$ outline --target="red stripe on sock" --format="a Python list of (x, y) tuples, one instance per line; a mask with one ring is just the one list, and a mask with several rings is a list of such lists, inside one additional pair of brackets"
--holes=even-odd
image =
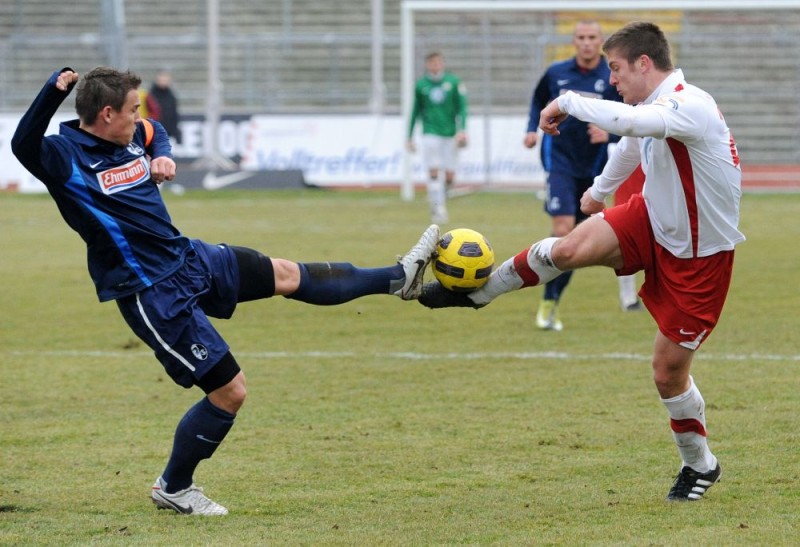
[(694, 432), (702, 436), (706, 437), (707, 435), (705, 428), (699, 420), (695, 419), (686, 419), (680, 420), (670, 419), (670, 425), (672, 430), (676, 433), (681, 433)]
[(513, 264), (516, 271), (523, 281), (523, 287), (527, 287), (534, 286), (539, 284), (539, 277), (530, 267), (527, 261), (528, 249), (527, 249), (515, 255)]

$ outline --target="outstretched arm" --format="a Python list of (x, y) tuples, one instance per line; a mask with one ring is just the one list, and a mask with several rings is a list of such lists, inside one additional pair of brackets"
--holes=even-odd
[(539, 118), (539, 126), (543, 131), (544, 133), (555, 136), (561, 134), (557, 127), (569, 116), (559, 108), (558, 100), (554, 100), (541, 110)]
[(43, 182), (54, 180), (63, 182), (70, 172), (66, 160), (62, 160), (55, 150), (53, 145), (43, 137), (53, 116), (78, 80), (79, 75), (70, 68), (65, 68), (51, 76), (19, 123), (11, 142), (12, 151), (26, 169)]
[(633, 106), (617, 102), (583, 97), (574, 92), (567, 92), (551, 103), (543, 110), (540, 119), (540, 124), (543, 130), (552, 134), (557, 134), (557, 125), (569, 115), (593, 124), (607, 132), (622, 136), (664, 138), (667, 131), (667, 124), (659, 109), (664, 107), (649, 105), (643, 105)]

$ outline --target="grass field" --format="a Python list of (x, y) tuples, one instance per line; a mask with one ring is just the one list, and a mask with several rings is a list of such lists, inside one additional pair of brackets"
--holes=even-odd
[[(0, 195), (0, 545), (242, 545), (293, 544), (376, 545), (381, 544), (790, 545), (800, 538), (800, 423), (797, 271), (800, 264), (800, 195), (746, 195), (741, 225), (749, 240), (738, 248), (733, 284), (721, 322), (697, 355), (692, 372), (706, 399), (711, 446), (724, 466), (723, 479), (700, 503), (669, 504), (663, 500), (679, 465), (665, 410), (652, 386), (649, 357), (656, 327), (648, 314), (619, 312), (616, 281), (611, 270), (596, 268), (576, 273), (562, 303), (563, 333), (537, 332), (532, 325), (540, 288), (505, 296), (483, 310), (431, 310), (391, 297), (373, 296), (337, 307), (319, 308), (280, 298), (241, 306), (233, 320), (217, 323), (248, 376), (249, 396), (233, 430), (212, 460), (201, 464), (195, 479), (232, 513), (225, 518), (187, 518), (155, 510), (148, 498), (150, 485), (164, 467), (176, 421), (201, 394), (174, 386), (149, 351), (132, 337), (113, 304), (98, 304), (86, 270), (83, 243), (66, 227), (48, 196)], [(372, 267), (390, 263), (413, 243), (428, 222), (424, 199), (404, 204), (395, 193), (308, 191), (191, 193), (167, 198), (175, 223), (189, 236), (256, 247), (267, 254), (304, 261), (331, 260)], [(528, 194), (478, 194), (452, 201), (450, 227), (469, 226), (485, 233), (501, 261), (549, 232), (541, 204)]]

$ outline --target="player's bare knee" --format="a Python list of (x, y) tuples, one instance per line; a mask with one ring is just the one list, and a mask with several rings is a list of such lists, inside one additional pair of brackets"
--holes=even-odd
[(235, 414), (242, 405), (246, 396), (246, 384), (244, 375), (232, 354), (228, 352), (220, 359), (218, 363), (202, 376), (196, 383), (206, 394), (210, 402), (215, 406), (230, 413)]
[(212, 404), (232, 414), (236, 414), (243, 405), (247, 395), (246, 384), (244, 374), (240, 371), (230, 382), (208, 394), (208, 397)]
[(271, 258), (275, 277), (275, 295), (287, 295), (296, 291), (300, 284), (301, 275), (300, 274), (300, 269), (297, 263), (284, 259)]
[(551, 257), (553, 262), (556, 267), (562, 270), (572, 269), (574, 261), (579, 249), (578, 245), (570, 238), (562, 237), (555, 242), (551, 251)]
[(239, 410), (244, 403), (247, 396), (247, 391), (243, 376), (242, 374), (240, 382), (235, 382), (228, 394), (227, 398), (231, 406), (235, 407), (237, 411)]
[(667, 365), (654, 361), (653, 364), (653, 380), (660, 396), (665, 399), (675, 397), (685, 392), (688, 388), (690, 384), (689, 379), (689, 373), (687, 369), (679, 364), (671, 365)]
[(665, 394), (670, 392), (672, 384), (670, 378), (666, 375), (654, 371), (653, 378), (656, 388), (663, 399)]

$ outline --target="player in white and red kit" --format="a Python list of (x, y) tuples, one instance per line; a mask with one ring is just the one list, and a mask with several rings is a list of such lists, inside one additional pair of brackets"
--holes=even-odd
[[(609, 38), (603, 46), (611, 69), (610, 81), (623, 97), (624, 103), (585, 98), (569, 91), (548, 105), (541, 113), (540, 126), (546, 134), (558, 134), (558, 126), (569, 114), (623, 137), (615, 154), (581, 199), (581, 209), (592, 216), (564, 238), (546, 238), (503, 263), (482, 288), (466, 295), (448, 292), (434, 283), (425, 286), (419, 302), (430, 307), (466, 306), (480, 308), (501, 294), (525, 287), (543, 284), (568, 270), (595, 265), (612, 266), (620, 276), (643, 270), (646, 278), (639, 294), (658, 325), (652, 362), (655, 384), (668, 411), (672, 430), (683, 465), (668, 495), (668, 500), (685, 501), (698, 500), (721, 476), (721, 466), (707, 445), (704, 401), (689, 372), (695, 351), (716, 326), (730, 285), (734, 246), (745, 239), (738, 229), (741, 177), (738, 154), (733, 138), (711, 95), (685, 81), (682, 71), (673, 68), (668, 41), (656, 24), (639, 22), (627, 25)], [(628, 202), (604, 211), (604, 199), (626, 180), (640, 163), (646, 178), (642, 194), (633, 196)]]

